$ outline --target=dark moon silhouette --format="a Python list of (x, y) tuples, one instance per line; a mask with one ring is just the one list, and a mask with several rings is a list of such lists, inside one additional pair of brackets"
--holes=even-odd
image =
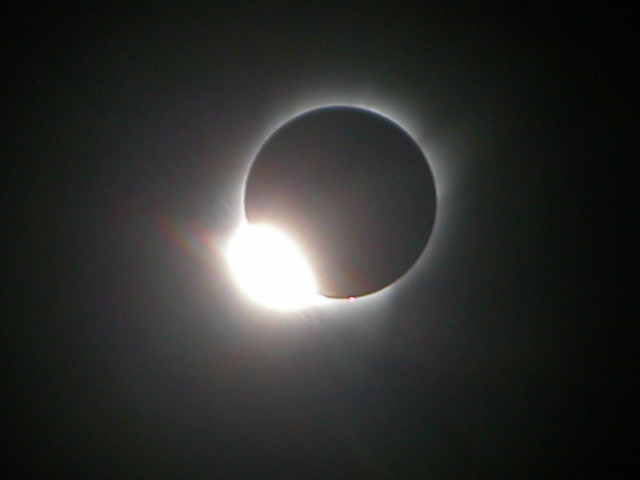
[(276, 130), (261, 147), (250, 170), (246, 183), (245, 204), (247, 219), (251, 224), (268, 223), (279, 228), (293, 238), (306, 254), (317, 277), (321, 294), (329, 297), (344, 298), (369, 294), (388, 286), (409, 270), (425, 248), (433, 227), (436, 205), (434, 178), (422, 150), (407, 132), (388, 118), (366, 109), (346, 106), (332, 106), (313, 110), (295, 117)]

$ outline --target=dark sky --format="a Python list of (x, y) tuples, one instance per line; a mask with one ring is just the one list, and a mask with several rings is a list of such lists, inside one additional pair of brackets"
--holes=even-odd
[[(451, 2), (284, 8), (253, 1), (225, 7), (213, 2), (121, 5), (86, 2), (18, 2), (18, 6), (2, 7), (5, 80), (5, 139), (3, 256), (10, 300), (3, 309), (5, 396), (9, 401), (7, 437), (16, 477), (158, 479), (338, 478), (359, 479), (631, 478), (626, 455), (631, 412), (625, 393), (632, 378), (628, 343), (638, 337), (623, 297), (636, 289), (621, 274), (638, 260), (627, 251), (631, 220), (625, 200), (632, 179), (630, 129), (633, 97), (627, 67), (636, 37), (624, 13), (607, 8), (512, 7), (455, 5)], [(271, 313), (247, 302), (231, 282), (220, 251), (241, 216), (241, 182), (260, 143), (284, 120), (310, 107), (343, 102), (377, 109), (404, 125), (425, 150), (436, 177), (439, 211), (431, 242), (417, 266), (381, 300), (291, 315)]]

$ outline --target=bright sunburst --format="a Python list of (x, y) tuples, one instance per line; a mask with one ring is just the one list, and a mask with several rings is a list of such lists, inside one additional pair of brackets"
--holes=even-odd
[(310, 266), (299, 249), (284, 233), (269, 225), (250, 225), (246, 224), (241, 225), (233, 237), (227, 251), (227, 256), (232, 275), (244, 293), (255, 301), (269, 307), (282, 310), (293, 310), (305, 307), (317, 302), (320, 297), (317, 292), (317, 284)]

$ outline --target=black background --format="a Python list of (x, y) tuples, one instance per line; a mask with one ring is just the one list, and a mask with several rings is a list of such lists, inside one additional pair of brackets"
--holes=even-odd
[[(631, 221), (627, 200), (632, 174), (630, 130), (634, 96), (627, 64), (638, 56), (628, 14), (605, 7), (558, 8), (543, 4), (506, 8), (438, 2), (287, 7), (247, 1), (230, 6), (208, 2), (116, 4), (22, 2), (2, 9), (5, 88), (3, 255), (9, 299), (3, 308), (3, 329), (10, 470), (19, 479), (30, 473), (45, 478), (575, 478), (628, 478), (632, 410), (628, 394), (633, 371), (628, 340), (638, 339), (624, 298), (636, 288), (622, 273), (638, 260), (627, 248)], [(276, 125), (306, 108), (334, 102), (370, 105), (399, 120), (420, 141), (434, 168), (439, 194), (438, 220), (427, 255), (380, 310), (356, 303), (352, 309), (320, 310), (283, 318), (247, 303), (231, 283), (217, 245), (223, 245), (240, 218), (240, 184), (256, 149)]]

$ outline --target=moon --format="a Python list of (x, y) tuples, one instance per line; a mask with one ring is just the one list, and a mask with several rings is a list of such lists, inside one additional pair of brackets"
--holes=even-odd
[(415, 263), (425, 248), (433, 228), (436, 212), (436, 191), (433, 173), (421, 148), (406, 130), (386, 116), (364, 108), (349, 106), (329, 106), (311, 110), (289, 120), (270, 135), (255, 156), (246, 180), (244, 198), (246, 217), (250, 225), (270, 225), (286, 235), (301, 251), (312, 269), (317, 286), (317, 293), (326, 297), (347, 298), (368, 295), (389, 286), (406, 273)]

